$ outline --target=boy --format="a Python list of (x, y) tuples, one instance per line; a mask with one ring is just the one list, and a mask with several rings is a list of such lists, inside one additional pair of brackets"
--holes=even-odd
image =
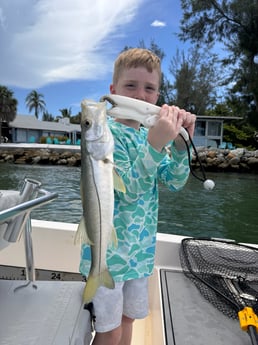
[[(99, 288), (93, 300), (96, 321), (95, 325), (96, 335), (93, 342), (94, 345), (130, 345), (131, 341), (133, 321), (137, 318), (145, 318), (148, 313), (148, 278), (153, 272), (156, 238), (158, 211), (158, 181), (167, 185), (170, 190), (176, 191), (182, 188), (187, 181), (189, 174), (188, 156), (185, 148), (185, 144), (179, 134), (181, 126), (187, 128), (189, 135), (193, 136), (196, 116), (174, 106), (164, 105), (161, 109), (157, 123), (148, 130), (140, 126), (139, 122), (130, 119), (126, 120), (118, 119), (109, 123), (115, 142), (114, 159), (115, 165), (126, 187), (126, 193), (115, 192), (114, 223), (118, 238), (118, 248), (109, 248), (107, 255), (108, 268), (116, 284), (115, 289)], [(150, 51), (145, 49), (135, 48), (122, 52), (117, 58), (114, 68), (113, 81), (109, 88), (111, 93), (129, 97), (155, 104), (158, 100), (161, 78), (160, 59)], [(80, 269), (83, 274), (87, 275), (90, 263), (83, 245)], [(171, 158), (166, 154), (165, 146), (171, 142)]]

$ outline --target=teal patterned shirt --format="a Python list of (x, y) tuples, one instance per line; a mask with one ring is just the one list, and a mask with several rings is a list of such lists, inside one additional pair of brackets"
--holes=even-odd
[[(186, 184), (189, 174), (189, 165), (187, 151), (177, 151), (172, 141), (171, 148), (171, 160), (165, 150), (161, 153), (157, 151), (148, 143), (147, 138), (148, 130), (142, 127), (138, 130), (124, 125), (118, 122), (110, 121), (110, 128), (115, 141), (114, 158), (115, 166), (126, 187), (126, 193), (119, 192), (115, 191), (114, 218), (114, 225), (118, 239), (118, 247), (109, 246), (107, 253), (107, 262), (109, 270), (115, 281), (121, 281), (145, 277), (151, 275), (153, 271), (155, 254), (158, 213), (158, 182), (165, 184), (172, 191), (180, 190)], [(90, 251), (90, 247), (86, 245), (82, 245), (80, 270), (83, 275), (87, 276), (89, 272), (91, 259)]]

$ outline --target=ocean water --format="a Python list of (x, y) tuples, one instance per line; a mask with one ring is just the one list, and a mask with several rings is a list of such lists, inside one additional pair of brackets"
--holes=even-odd
[[(213, 179), (216, 185), (213, 191), (205, 190), (201, 182), (190, 176), (188, 183), (183, 190), (173, 193), (167, 190), (164, 186), (160, 185), (158, 232), (195, 236), (204, 236), (234, 239), (240, 242), (258, 243), (258, 174), (220, 173), (207, 173), (207, 178)], [(27, 165), (5, 164), (0, 164), (0, 189), (13, 189), (18, 190), (22, 180), (26, 177), (35, 179), (41, 182), (43, 188), (49, 191), (58, 193), (58, 198), (49, 204), (32, 211), (32, 218), (73, 223), (78, 223), (81, 217), (82, 210), (80, 196), (80, 167)]]

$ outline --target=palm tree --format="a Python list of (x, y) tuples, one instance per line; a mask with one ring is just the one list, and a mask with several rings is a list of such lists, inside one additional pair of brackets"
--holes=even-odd
[(34, 109), (34, 113), (36, 118), (38, 119), (39, 113), (45, 111), (45, 108), (46, 104), (43, 98), (44, 98), (44, 96), (36, 91), (37, 90), (32, 90), (27, 96), (25, 102), (26, 100), (26, 105), (29, 109), (29, 113), (30, 112)]
[(59, 110), (61, 113), (63, 118), (66, 117), (70, 118), (72, 113), (71, 106), (68, 110), (68, 108), (59, 109)]
[(55, 120), (54, 116), (47, 111), (45, 111), (43, 112), (42, 121), (47, 121), (51, 122), (55, 121)]
[(16, 116), (17, 112), (17, 107), (18, 101), (14, 98), (13, 97), (13, 91), (12, 91), (6, 87), (0, 85), (0, 144), (2, 140), (2, 122), (9, 122), (14, 120)]

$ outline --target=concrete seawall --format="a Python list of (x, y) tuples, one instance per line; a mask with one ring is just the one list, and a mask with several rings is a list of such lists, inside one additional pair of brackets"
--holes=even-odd
[[(80, 146), (74, 145), (58, 145), (36, 144), (0, 144), (0, 163), (27, 164), (57, 165), (80, 166), (81, 162)], [(210, 148), (199, 148), (197, 150), (199, 159), (206, 171), (223, 172), (229, 171), (236, 172), (245, 172), (258, 173), (258, 150), (254, 151), (248, 151), (244, 149), (226, 150)], [(200, 165), (194, 152), (191, 164), (193, 169), (199, 169)]]

